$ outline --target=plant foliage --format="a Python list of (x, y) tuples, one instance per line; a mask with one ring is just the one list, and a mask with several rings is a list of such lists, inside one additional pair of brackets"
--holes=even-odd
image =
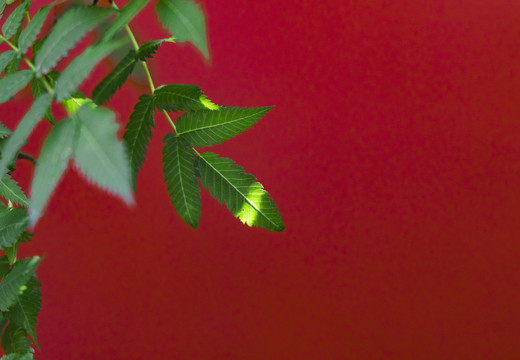
[[(0, 104), (12, 100), (30, 84), (33, 100), (26, 106), (28, 110), (13, 131), (0, 123), (0, 213), (0, 309), (0, 342), (5, 355), (2, 360), (34, 360), (34, 346), (38, 348), (36, 326), (42, 298), (41, 285), (35, 274), (41, 257), (18, 259), (18, 246), (33, 239), (27, 226), (34, 226), (43, 215), (54, 191), (71, 163), (92, 183), (110, 192), (129, 204), (134, 201), (134, 194), (138, 189), (138, 173), (143, 167), (155, 126), (156, 113), (162, 113), (161, 117), (172, 129), (165, 134), (161, 133), (164, 181), (175, 210), (183, 221), (195, 229), (203, 223), (201, 212), (201, 185), (243, 223), (273, 231), (282, 231), (284, 227), (278, 208), (259, 182), (230, 159), (208, 152), (199, 152), (198, 148), (218, 145), (246, 131), (270, 111), (271, 107), (249, 108), (217, 105), (210, 101), (197, 85), (167, 84), (156, 88), (147, 65), (165, 42), (190, 42), (208, 59), (209, 54), (204, 13), (196, 2), (191, 0), (158, 0), (155, 9), (159, 22), (170, 32), (167, 38), (146, 40), (140, 46), (128, 24), (149, 4), (149, 0), (131, 0), (120, 10), (115, 3), (111, 8), (74, 6), (64, 13), (48, 31), (46, 26), (53, 4), (41, 7), (30, 17), (30, 0), (17, 1), (12, 5), (14, 9), (1, 25), (0, 41), (8, 46), (0, 54)], [(133, 100), (135, 104), (126, 124), (121, 140), (114, 112), (103, 107), (127, 82), (137, 66), (141, 66), (146, 74), (150, 89)], [(79, 90), (97, 64), (127, 42), (134, 46), (93, 89), (91, 100)], [(50, 127), (37, 160), (22, 151), (33, 130), (42, 119), (46, 119)], [(12, 176), (20, 159), (29, 159), (35, 166), (29, 198)], [(105, 30), (99, 39), (74, 51), (75, 57), (67, 56), (86, 34), (103, 23)], [(55, 106), (62, 106), (67, 116), (56, 117)], [(0, 20), (6, 6), (6, 0), (0, 0)], [(70, 57), (58, 72), (56, 68), (64, 57)], [(122, 32), (129, 40), (120, 40)]]

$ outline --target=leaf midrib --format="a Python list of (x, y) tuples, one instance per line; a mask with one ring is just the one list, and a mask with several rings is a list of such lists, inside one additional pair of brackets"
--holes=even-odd
[(256, 113), (241, 118), (229, 121), (227, 121), (223, 123), (214, 124), (207, 126), (200, 127), (189, 129), (186, 131), (180, 131), (179, 130), (178, 135), (185, 134), (196, 131), (201, 131), (221, 126), (226, 126), (226, 125), (234, 123), (238, 121), (244, 121), (249, 118), (253, 117), (258, 114)]

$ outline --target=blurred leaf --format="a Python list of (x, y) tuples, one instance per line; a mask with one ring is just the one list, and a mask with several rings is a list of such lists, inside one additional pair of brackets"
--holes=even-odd
[(22, 70), (22, 71), (7, 75), (0, 79), (0, 104), (5, 102), (9, 100), (14, 95), (24, 88), (33, 76), (33, 72), (30, 70)]
[(1, 54), (0, 55), (0, 73), (4, 71), (7, 66), (14, 58), (16, 54), (17, 53), (13, 50), (8, 50), (10, 51), (6, 51)]
[(111, 40), (114, 36), (138, 14), (147, 4), (150, 0), (131, 0), (120, 10), (118, 16), (105, 32), (101, 40), (103, 42)]
[(209, 59), (209, 54), (207, 42), (205, 19), (203, 12), (195, 2), (184, 0), (159, 0), (156, 4), (155, 9), (157, 16), (164, 27), (168, 29), (171, 35), (175, 36), (177, 42), (190, 41), (201, 51), (205, 58)]
[(25, 13), (28, 8), (30, 1), (29, 0), (25, 0), (22, 4), (17, 7), (9, 16), (4, 23), (2, 27), (2, 32), (5, 38), (9, 40), (15, 35), (17, 31), (21, 28)]
[(23, 31), (22, 31), (18, 40), (18, 47), (21, 53), (27, 53), (28, 48), (32, 46), (41, 30), (47, 16), (53, 4), (42, 7), (34, 16)]
[(1, 337), (1, 341), (3, 350), (7, 353), (15, 353), (19, 355), (28, 354), (32, 350), (30, 346), (30, 342), (24, 329), (13, 323), (9, 323), (5, 329)]

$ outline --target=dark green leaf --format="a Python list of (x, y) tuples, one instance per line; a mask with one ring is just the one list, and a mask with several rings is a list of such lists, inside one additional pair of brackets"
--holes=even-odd
[(146, 42), (146, 43), (140, 46), (137, 54), (137, 58), (142, 61), (145, 61), (147, 57), (148, 58), (152, 58), (155, 53), (160, 45), (164, 42), (174, 42), (173, 38), (169, 38), (167, 39), (163, 39)]
[(33, 76), (33, 72), (30, 70), (22, 70), (22, 71), (14, 73), (7, 75), (0, 80), (0, 104), (7, 101), (14, 95), (24, 88)]
[(40, 288), (41, 284), (37, 279), (33, 277), (28, 282), (25, 289), (21, 295), (17, 295), (13, 306), (5, 315), (9, 320), (25, 330), (32, 338), (37, 347), (38, 343), (36, 335), (36, 329), (37, 317), (41, 308), (41, 300), (42, 294)]
[(4, 277), (0, 283), (0, 311), (7, 311), (16, 302), (17, 298), (26, 288), (28, 283), (33, 276), (38, 265), (41, 260), (38, 256), (17, 261), (9, 273)]
[(42, 46), (37, 53), (35, 59), (35, 64), (38, 75), (46, 73), (56, 65), (60, 59), (67, 55), (68, 51), (74, 47), (85, 34), (106, 18), (113, 12), (111, 9), (95, 7), (84, 8), (82, 7), (76, 7), (66, 12), (57, 22), (53, 28)]
[(11, 354), (2, 356), (2, 358), (0, 358), (0, 360), (34, 360), (34, 356), (32, 353), (28, 353), (26, 354)]
[(13, 245), (13, 246), (6, 248), (3, 249), (7, 257), (9, 262), (11, 265), (15, 263), (17, 258), (17, 251), (19, 243), (18, 242)]
[(9, 174), (5, 174), (3, 178), (0, 181), (0, 196), (10, 201), (15, 204), (27, 207), (29, 206), (29, 203), (27, 197), (18, 185), (16, 181), (11, 178)]
[(136, 53), (134, 50), (130, 50), (129, 52), (116, 66), (95, 88), (92, 93), (92, 99), (97, 105), (101, 105), (107, 102), (124, 83), (133, 70), (136, 62)]
[(177, 42), (189, 41), (193, 43), (203, 54), (207, 58), (209, 58), (209, 54), (207, 42), (205, 19), (203, 12), (195, 2), (184, 0), (159, 0), (154, 8), (160, 21), (169, 31), (175, 37)]
[(0, 140), (4, 139), (9, 136), (12, 135), (12, 131), (6, 127), (1, 123), (0, 124)]
[(136, 104), (127, 124), (125, 133), (123, 137), (125, 146), (130, 159), (131, 167), (131, 181), (134, 191), (136, 187), (136, 180), (137, 174), (143, 163), (152, 134), (151, 130), (154, 126), (154, 120), (153, 118), (155, 110), (153, 102), (153, 97), (149, 95), (144, 94), (140, 96), (139, 100)]
[(0, 249), (8, 248), (12, 246), (16, 243), (23, 232), (28, 225), (28, 218), (27, 211), (23, 208), (15, 208), (11, 209), (4, 206), (0, 208)]
[(189, 143), (197, 147), (207, 146), (211, 146), (215, 144), (219, 144), (243, 132), (252, 126), (273, 107), (251, 108), (251, 109), (235, 107), (223, 107), (217, 111), (207, 111), (186, 113), (177, 120), (177, 133)]
[(71, 63), (62, 73), (59, 77), (55, 85), (55, 91), (57, 95), (57, 101), (62, 101), (70, 96), (90, 73), (94, 66), (107, 55), (115, 49), (123, 45), (127, 41), (120, 41), (118, 42), (104, 43), (90, 47), (83, 53), (74, 60)]
[(200, 190), (194, 169), (195, 153), (183, 140), (172, 134), (168, 134), (164, 137), (163, 160), (163, 171), (169, 195), (178, 214), (184, 221), (194, 228), (198, 227), (201, 213)]
[(73, 119), (68, 118), (56, 124), (49, 135), (46, 139), (42, 148), (35, 171), (31, 189), (31, 203), (29, 211), (31, 225), (35, 224), (45, 207), (56, 186), (59, 182), (68, 165), (69, 159), (73, 156), (76, 139), (76, 125)]
[(30, 346), (30, 341), (27, 336), (27, 332), (23, 329), (17, 325), (13, 323), (9, 323), (3, 333), (1, 337), (1, 341), (3, 350), (7, 353), (13, 353), (21, 355), (28, 354), (32, 350)]
[(10, 263), (7, 257), (8, 256), (3, 256), (1, 257), (0, 258), (0, 279), (2, 278), (9, 272), (10, 268)]
[(257, 226), (272, 231), (283, 231), (285, 226), (282, 221), (281, 216), (274, 202), (253, 175), (244, 172), (243, 168), (235, 164), (231, 159), (220, 157), (216, 154), (208, 152), (201, 154), (198, 158), (198, 164), (200, 171), (200, 177), (202, 185), (209, 190), (211, 195), (221, 203), (225, 203), (229, 210), (244, 223), (250, 226)]
[(6, 75), (11, 74), (18, 72), (22, 61), (22, 58), (20, 57), (14, 57), (9, 63), (5, 69), (5, 73)]
[(130, 165), (123, 144), (117, 140), (116, 134), (118, 126), (114, 119), (114, 114), (109, 110), (93, 107), (93, 104), (85, 104), (77, 111), (76, 116), (80, 130), (79, 137), (74, 158), (76, 165), (83, 174), (89, 179), (101, 187), (119, 196), (127, 203), (133, 203), (131, 186)]
[(220, 107), (214, 104), (206, 98), (198, 86), (193, 85), (175, 84), (162, 86), (154, 91), (154, 101), (156, 106), (159, 110), (176, 111), (216, 110)]
[(32, 46), (40, 32), (46, 18), (53, 4), (45, 6), (38, 11), (27, 25), (25, 29), (22, 31), (18, 40), (18, 47), (20, 52), (24, 53)]
[(25, 0), (22, 4), (17, 7), (6, 20), (2, 27), (2, 32), (5, 38), (9, 40), (15, 35), (22, 25), (25, 13), (30, 3), (30, 0)]
[(16, 54), (17, 53), (13, 50), (10, 50), (0, 54), (0, 73), (4, 71), (7, 66), (14, 58)]
[[(43, 78), (53, 87), (53, 81), (50, 81), (51, 77), (49, 76), (53, 73), (52, 70), (49, 74), (44, 75), (40, 78), (32, 78), (30, 82), (31, 89), (33, 96), (34, 101), (42, 95), (47, 93), (47, 89), (43, 83)], [(50, 124), (55, 124), (53, 113), (50, 106), (45, 113), (44, 117)]]
[(150, 0), (131, 0), (125, 7), (121, 9), (118, 16), (110, 26), (105, 32), (101, 40), (102, 41), (109, 41), (143, 9), (147, 4)]
[(6, 140), (2, 152), (2, 157), (0, 160), (0, 176), (4, 176), (7, 171), (7, 166), (14, 158), (16, 154), (23, 145), (35, 126), (43, 117), (50, 105), (51, 99), (51, 95), (47, 94), (44, 94), (37, 99), (32, 105), (30, 109), (26, 114), (19, 124), (11, 137)]

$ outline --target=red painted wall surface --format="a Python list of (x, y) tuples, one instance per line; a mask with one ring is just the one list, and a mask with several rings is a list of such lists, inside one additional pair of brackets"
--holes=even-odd
[[(168, 197), (161, 173), (161, 141), (168, 128), (160, 113), (146, 164), (138, 179), (137, 205), (131, 209), (85, 182), (74, 170), (68, 171), (45, 216), (36, 227), (35, 242), (24, 246), (26, 254), (46, 254), (38, 273), (43, 285), (43, 308), (39, 322), (40, 359), (518, 359), (520, 355), (520, 2), (506, 0), (286, 1), (275, 0), (251, 1), (200, 1), (207, 15), (212, 59), (208, 66), (191, 46), (163, 45), (152, 65), (156, 82), (197, 84), (218, 104), (245, 106), (277, 105), (275, 109), (250, 131), (213, 150), (233, 159), (257, 176), (278, 203), (288, 230), (280, 234), (244, 227), (204, 191), (202, 220), (199, 230), (192, 230), (177, 217)], [(128, 84), (111, 102), (124, 125), (138, 96), (147, 87)], [(141, 41), (164, 36), (150, 8), (133, 23)], [(21, 95), (17, 104), (2, 105), (3, 119), (14, 125), (26, 109)], [(49, 128), (40, 126), (28, 149), (37, 154), (39, 136)], [(18, 178), (27, 188), (31, 169), (24, 164)], [(108, 63), (95, 70), (101, 76), (109, 70)]]

